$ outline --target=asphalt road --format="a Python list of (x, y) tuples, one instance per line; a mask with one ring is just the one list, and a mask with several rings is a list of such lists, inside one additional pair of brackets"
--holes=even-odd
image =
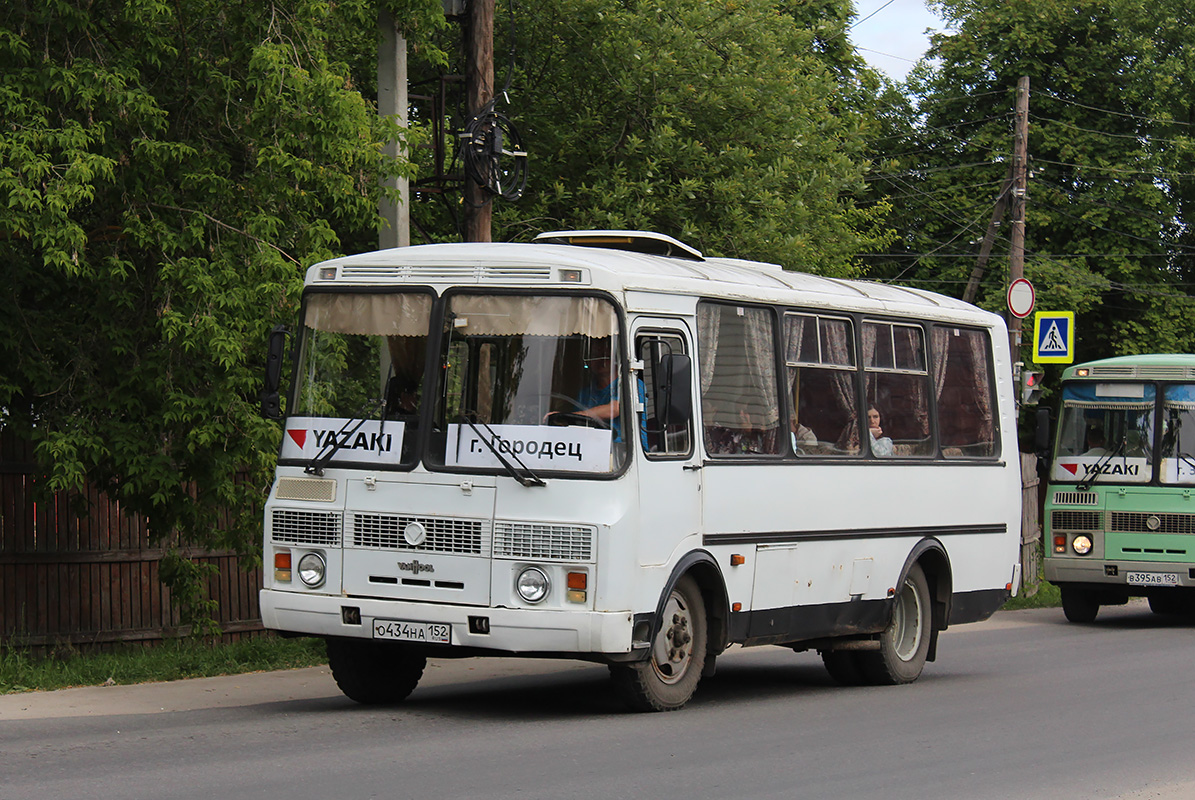
[(1000, 612), (990, 622), (951, 629), (940, 640), (939, 656), (917, 683), (902, 687), (839, 688), (831, 683), (817, 656), (768, 647), (730, 651), (685, 710), (667, 714), (624, 713), (607, 682), (605, 668), (568, 661), (480, 660), (432, 662), (420, 686), (404, 705), (383, 709), (359, 707), (341, 696), (324, 668), (125, 687), (102, 687), (0, 697), (0, 800), (115, 798), (645, 798), (1063, 798), (1195, 798), (1195, 770), (1191, 762), (1194, 622), (1156, 617), (1138, 601), (1125, 608), (1103, 609), (1095, 625), (1068, 625), (1059, 610)]

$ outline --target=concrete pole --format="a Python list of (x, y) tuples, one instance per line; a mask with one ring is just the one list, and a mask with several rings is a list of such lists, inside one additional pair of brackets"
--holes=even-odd
[[(396, 117), (399, 124), (404, 130), (408, 124), (408, 97), (407, 44), (388, 11), (381, 9), (378, 19), (380, 37), (377, 72), (378, 88), (378, 110), (381, 117)], [(379, 201), (379, 214), (383, 220), (378, 239), (379, 249), (410, 246), (410, 197), (409, 182), (406, 177), (383, 178), (382, 189), (397, 189), (398, 202), (382, 196)], [(387, 141), (382, 148), (385, 158), (395, 160), (404, 154), (399, 141)]]

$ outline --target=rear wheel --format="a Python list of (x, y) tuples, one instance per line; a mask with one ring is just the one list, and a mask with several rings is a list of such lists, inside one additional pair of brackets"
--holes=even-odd
[(671, 711), (683, 707), (692, 696), (701, 677), (706, 655), (707, 628), (705, 611), (699, 587), (689, 575), (678, 580), (665, 605), (659, 631), (652, 644), (650, 659), (634, 664), (611, 666), (611, 675), (620, 694), (632, 709), (640, 711)]
[(828, 650), (821, 653), (823, 664), (833, 680), (841, 686), (857, 686), (867, 682), (858, 658), (859, 653), (854, 651), (838, 651)]
[(932, 636), (931, 604), (927, 580), (920, 566), (915, 563), (910, 569), (897, 594), (891, 621), (880, 635), (880, 648), (876, 651), (863, 651), (858, 653), (858, 660), (863, 673), (868, 682), (878, 685), (894, 685), (914, 682), (920, 675), (925, 665)]
[(1064, 586), (1060, 588), (1061, 600), (1064, 613), (1067, 620), (1074, 623), (1089, 623), (1094, 621), (1099, 611), (1099, 603), (1095, 593), (1090, 590), (1074, 587)]
[(329, 638), (326, 643), (329, 665), (337, 685), (346, 696), (359, 703), (372, 705), (396, 703), (404, 699), (414, 690), (426, 666), (426, 657), (415, 655), (401, 646), (358, 639)]

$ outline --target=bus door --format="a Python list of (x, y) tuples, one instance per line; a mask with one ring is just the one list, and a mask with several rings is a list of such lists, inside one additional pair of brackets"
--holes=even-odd
[[(637, 460), (640, 519), (640, 563), (646, 566), (666, 563), (685, 539), (691, 537), (699, 544), (701, 528), (701, 461), (694, 443), (693, 398), (692, 337), (688, 327), (681, 319), (641, 318), (633, 325), (633, 357), (644, 365), (641, 372), (633, 373), (631, 397), (639, 396), (635, 413), (638, 429), (637, 446), (640, 456)], [(686, 548), (699, 545), (689, 542)]]

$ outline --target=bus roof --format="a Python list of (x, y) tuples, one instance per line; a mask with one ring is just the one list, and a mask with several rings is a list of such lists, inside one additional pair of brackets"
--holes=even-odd
[(1195, 354), (1142, 354), (1140, 355), (1120, 356), (1077, 364), (1065, 369), (1063, 373), (1063, 380), (1124, 379), (1155, 380), (1172, 380), (1195, 379)]
[(658, 255), (590, 244), (524, 243), (441, 243), (375, 251), (337, 258), (312, 266), (307, 273), (307, 285), (428, 285), (438, 290), (462, 286), (585, 288), (600, 289), (623, 296), (628, 293), (647, 292), (828, 308), (841, 311), (890, 312), (1001, 326), (1000, 317), (953, 298), (931, 292), (873, 282), (830, 278), (787, 270), (778, 265), (730, 258), (707, 258), (689, 247), (682, 255)]

